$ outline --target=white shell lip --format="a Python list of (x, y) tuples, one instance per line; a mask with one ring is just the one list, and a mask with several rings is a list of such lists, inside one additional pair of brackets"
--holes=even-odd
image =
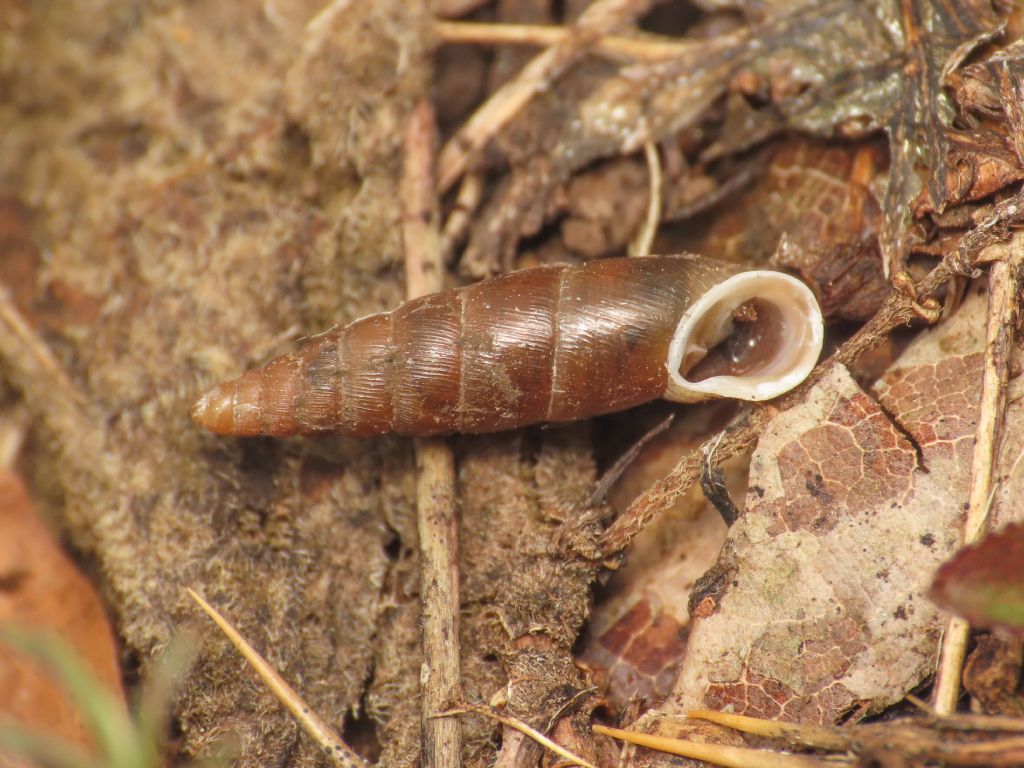
[[(814, 367), (821, 353), (824, 331), (821, 311), (813, 292), (801, 281), (784, 273), (767, 270), (753, 270), (732, 276), (713, 287), (689, 308), (679, 321), (670, 344), (667, 361), (668, 383), (664, 398), (678, 402), (695, 402), (717, 397), (726, 397), (751, 401), (768, 400), (787, 392), (805, 379)], [(732, 310), (753, 298), (771, 303), (779, 310), (783, 324), (784, 344), (775, 357), (755, 372), (739, 376), (714, 376), (698, 382), (689, 381), (679, 371), (688, 352), (706, 349), (695, 337), (699, 330), (709, 327), (720, 329), (719, 341), (730, 332)]]

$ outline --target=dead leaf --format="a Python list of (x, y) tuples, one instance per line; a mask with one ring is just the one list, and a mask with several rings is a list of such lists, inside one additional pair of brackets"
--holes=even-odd
[[(934, 570), (955, 551), (970, 472), (984, 340), (985, 294), (974, 288), (952, 319), (921, 334), (908, 346), (876, 386), (878, 402), (856, 386), (844, 369), (834, 369), (798, 406), (776, 417), (761, 439), (752, 461), (745, 515), (732, 527), (720, 562), (705, 578), (679, 681), (661, 716), (696, 707), (731, 708), (736, 712), (809, 722), (832, 723), (852, 707), (876, 710), (899, 699), (931, 672), (943, 619), (924, 598)], [(994, 500), (994, 519), (1004, 522), (1020, 518), (1018, 458), (1022, 453), (1020, 379), (1013, 379), (997, 473), (1002, 483)]]
[(871, 187), (884, 163), (884, 153), (878, 141), (858, 146), (840, 145), (799, 137), (788, 137), (764, 152), (771, 155), (766, 170), (752, 185), (729, 197), (729, 204), (705, 227), (697, 228), (697, 236), (680, 240), (684, 249), (700, 253), (717, 253), (730, 260), (760, 264), (772, 259), (777, 266), (796, 271), (813, 288), (825, 315), (864, 320), (877, 311), (889, 288), (884, 278), (878, 240), (880, 209)]
[[(963, 304), (952, 318), (935, 328), (919, 334), (875, 386), (879, 403), (916, 444), (929, 471), (940, 477), (954, 497), (962, 503), (967, 499), (970, 467), (978, 415), (978, 397), (982, 359), (986, 345), (985, 330), (987, 299), (983, 285), (975, 285), (970, 291)], [(1024, 477), (1023, 466), (1017, 461), (1024, 450), (1024, 432), (1019, 427), (1024, 421), (1024, 381), (1018, 376), (1010, 378), (1002, 440), (996, 467), (997, 484), (990, 515), (992, 526), (996, 528), (1010, 522), (1024, 520), (1024, 512), (1016, 502)]]
[(818, 723), (833, 723), (856, 705), (876, 710), (897, 700), (930, 671), (940, 624), (937, 612), (922, 597), (932, 570), (955, 545), (959, 507), (937, 478), (919, 469), (915, 449), (872, 399), (857, 386), (846, 370), (837, 366), (809, 394), (804, 403), (778, 416), (767, 429), (753, 455), (746, 512), (732, 528), (717, 570), (725, 574), (718, 592), (705, 598), (715, 604), (695, 621), (679, 681), (664, 711), (670, 714), (692, 708), (729, 708), (739, 713)]
[[(48, 630), (57, 634), (77, 651), (90, 670), (113, 693), (123, 699), (118, 649), (99, 597), (90, 583), (68, 558), (36, 512), (21, 481), (8, 470), (0, 470), (0, 623), (36, 630)], [(58, 683), (36, 662), (0, 643), (0, 719), (11, 718), (30, 727), (84, 746), (90, 744), (81, 716)]]

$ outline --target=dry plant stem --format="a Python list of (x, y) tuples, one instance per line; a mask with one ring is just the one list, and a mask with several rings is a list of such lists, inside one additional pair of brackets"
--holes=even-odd
[(5, 419), (0, 423), (0, 470), (10, 470), (17, 458), (24, 441), (26, 430), (25, 416), (24, 412), (19, 410), (7, 415)]
[(432, 8), (434, 13), (441, 17), (454, 18), (465, 15), (475, 10), (481, 6), (487, 4), (487, 0), (436, 0)]
[(606, 727), (599, 725), (592, 725), (594, 732), (660, 751), (731, 768), (824, 768), (830, 766), (851, 765), (850, 761), (830, 759), (826, 760), (788, 753), (683, 740)]
[[(0, 360), (11, 383), (20, 391), (29, 416), (45, 427), (62, 453), (62, 461), (87, 475), (105, 475), (112, 463), (104, 459), (110, 454), (104, 446), (105, 437), (99, 419), (91, 418), (86, 399), (67, 375), (62, 365), (54, 357), (46, 344), (31, 327), (11, 300), (6, 288), (0, 284)], [(80, 448), (88, 446), (85, 450), (65, 451), (69, 434), (73, 435), (75, 444)]]
[(187, 589), (188, 593), (217, 625), (233, 645), (248, 662), (274, 695), (289, 711), (301, 727), (318, 745), (333, 764), (342, 768), (369, 768), (367, 764), (343, 742), (336, 732), (322, 720), (280, 675), (240, 634), (226, 619), (193, 590)]
[(659, 435), (668, 430), (674, 419), (674, 415), (670, 414), (638, 439), (625, 451), (599, 479), (587, 502), (587, 508), (595, 508), (604, 501), (613, 486), (632, 463), (636, 460), (643, 448)]
[[(973, 454), (969, 495), (962, 536), (963, 545), (974, 543), (986, 529), (1001, 427), (1004, 419), (1009, 364), (1018, 309), (1017, 304), (1021, 268), (1024, 263), (1024, 233), (1016, 232), (1012, 236), (1002, 258), (992, 264), (989, 280), (989, 304), (978, 423)], [(964, 659), (969, 633), (969, 624), (961, 617), (951, 617), (943, 636), (934, 694), (934, 709), (939, 716), (954, 713), (959, 693), (961, 667)], [(990, 246), (989, 251), (1000, 247)]]
[(660, 220), (662, 207), (662, 195), (663, 179), (662, 168), (659, 154), (656, 144), (649, 138), (644, 145), (644, 153), (648, 168), (649, 190), (648, 206), (644, 222), (636, 237), (630, 244), (630, 256), (645, 256), (650, 255), (651, 249)]
[(723, 430), (724, 437), (716, 435), (689, 453), (663, 478), (637, 498), (630, 506), (606, 531), (602, 538), (602, 550), (608, 557), (621, 551), (657, 514), (666, 509), (699, 478), (703, 450), (720, 440), (714, 454), (723, 461), (752, 446), (774, 413), (798, 402), (832, 364), (852, 365), (863, 353), (880, 343), (893, 329), (921, 318), (932, 320), (937, 317), (938, 304), (931, 297), (954, 276), (975, 274), (985, 248), (1006, 238), (1012, 225), (1024, 219), (1024, 189), (997, 204), (987, 218), (961, 238), (955, 250), (949, 254), (916, 286), (908, 282), (904, 290), (892, 290), (877, 313), (829, 358), (818, 365), (803, 384), (771, 404), (744, 407)]
[[(560, 26), (498, 23), (437, 21), (434, 27), (435, 34), (442, 42), (460, 44), (500, 45), (504, 44), (548, 47), (562, 42), (570, 33), (568, 28)], [(650, 37), (621, 37), (608, 35), (594, 43), (594, 51), (611, 58), (648, 62), (665, 60), (693, 51), (693, 43), (665, 38), (657, 39)]]
[(583, 768), (597, 768), (594, 765), (570, 751), (521, 720), (511, 716), (503, 715), (488, 707), (466, 704), (442, 714), (446, 716), (469, 712), (474, 712), (499, 722), (525, 735), (561, 757), (570, 764), (577, 765)]
[[(420, 587), (422, 606), (423, 669), (421, 675), (421, 705), (422, 765), (426, 768), (458, 768), (461, 764), (461, 726), (457, 718), (435, 718), (435, 714), (460, 699), (459, 610), (455, 505), (455, 468), (451, 446), (443, 439), (418, 439), (415, 444), (417, 467), (417, 519), (420, 548)], [(444, 271), (437, 228), (437, 199), (434, 190), (433, 162), (436, 133), (435, 117), (430, 102), (423, 99), (413, 111), (405, 134), (402, 185), (403, 236), (406, 259), (407, 295), (412, 298), (442, 290)]]
[(785, 740), (791, 744), (832, 751), (844, 751), (850, 748), (850, 740), (835, 729), (819, 725), (790, 723), (710, 710), (695, 710), (686, 713), (687, 719), (699, 719), (725, 726), (749, 734)]
[[(35, 386), (43, 389), (42, 382), (47, 381), (56, 389), (58, 397), (74, 410), (80, 409), (86, 400), (68, 377), (60, 363), (55, 359), (47, 346), (38, 336), (13, 303), (5, 286), (0, 286), (0, 358), (14, 365), (16, 378), (18, 372), (28, 375), (29, 379), (25, 384), (31, 384), (31, 372), (36, 371), (40, 377), (33, 382)], [(47, 399), (54, 396), (47, 386)], [(21, 388), (29, 390), (33, 387), (27, 386)], [(16, 382), (20, 387), (23, 382)]]
[(715, 451), (720, 460), (724, 460), (745, 450), (753, 444), (774, 412), (772, 407), (753, 408), (748, 406), (728, 424), (722, 432), (710, 438), (695, 449), (686, 454), (667, 476), (658, 481), (633, 502), (627, 510), (607, 529), (602, 538), (602, 549), (606, 556), (611, 556), (620, 551), (663, 510), (671, 506), (677, 498), (688, 490), (699, 477), (705, 449), (709, 449), (718, 441)]
[(904, 699), (919, 709), (927, 717), (929, 722), (946, 729), (986, 731), (1014, 731), (1024, 733), (1024, 718), (992, 715), (954, 713), (948, 716), (938, 716), (928, 703), (911, 694), (907, 694)]
[(441, 255), (445, 263), (450, 263), (458, 246), (465, 238), (473, 219), (473, 215), (477, 209), (483, 196), (484, 186), (484, 180), (481, 173), (468, 173), (463, 178), (452, 209), (442, 228), (441, 241)]
[(456, 718), (433, 718), (435, 714), (461, 698), (458, 612), (457, 529), (455, 518), (454, 461), (450, 445), (442, 437), (416, 440), (417, 480), (417, 513), (420, 548), (420, 572), (422, 611), (423, 670), (420, 677), (422, 701), (422, 765), (426, 768), (458, 768), (461, 764), (461, 725)]
[(969, 766), (983, 766), (987, 768), (994, 766), (1018, 766), (1024, 763), (1024, 737), (1016, 737), (990, 741), (985, 743), (964, 745), (953, 749), (943, 750), (934, 756), (941, 758), (946, 757), (951, 764)]
[(481, 149), (495, 135), (537, 94), (550, 88), (555, 79), (610, 30), (629, 21), (648, 7), (650, 0), (597, 0), (582, 13), (576, 24), (567, 29), (563, 39), (534, 58), (513, 78), (495, 92), (471, 117), (449, 141), (441, 151), (438, 164), (438, 188), (443, 195), (464, 172), (472, 156)]

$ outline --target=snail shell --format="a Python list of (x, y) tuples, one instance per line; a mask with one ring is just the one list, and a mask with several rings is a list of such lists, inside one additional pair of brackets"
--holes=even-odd
[(715, 397), (762, 400), (783, 394), (805, 378), (818, 360), (823, 338), (822, 315), (812, 292), (799, 280), (777, 271), (753, 270), (691, 255), (594, 260), (579, 266), (553, 266), (530, 269), (412, 300), (390, 313), (372, 315), (310, 340), (302, 349), (213, 388), (193, 406), (192, 417), (211, 432), (240, 436), (333, 433), (364, 437), (392, 432), (408, 436), (492, 432), (540, 422), (566, 422), (624, 409), (661, 397), (683, 403)]

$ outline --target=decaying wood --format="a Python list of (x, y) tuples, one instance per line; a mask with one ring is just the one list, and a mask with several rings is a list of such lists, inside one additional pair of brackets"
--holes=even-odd
[[(29, 276), (31, 288), (14, 291), (22, 316), (34, 318), (35, 348), (47, 349), (82, 395), (83, 407), (43, 370), (21, 336), (5, 325), (0, 333), (5, 379), (16, 387), (34, 421), (28, 459), (40, 503), (87, 561), (116, 622), (126, 651), (146, 666), (177, 626), (196, 617), (181, 586), (194, 585), (229, 610), (241, 629), (287, 678), (299, 680), (310, 704), (335, 726), (359, 709), (376, 654), (393, 640), (373, 641), (392, 563), (386, 548), (392, 536), (379, 515), (386, 504), (394, 521), (415, 509), (401, 491), (414, 473), (405, 446), (211, 444), (186, 424), (184, 406), (204, 385), (236, 370), (236, 361), (269, 356), (290, 327), (312, 331), (400, 301), (397, 184), (401, 141), (394, 129), (422, 91), (425, 16), (411, 3), (347, 4), (362, 33), (354, 46), (332, 27), (354, 21), (326, 18), (329, 34), (305, 36), (312, 14), (295, 8), (270, 22), (260, 4), (158, 8), (124, 0), (93, 16), (65, 6), (35, 7), (25, 16), (3, 14), (4, 82), (12, 87), (2, 105), (3, 180), (35, 215), (32, 231), (54, 234)], [(240, 765), (313, 764), (320, 758), (267, 692), (238, 670), (238, 656), (213, 630), (208, 632), (176, 713), (182, 725), (182, 751), (201, 753), (226, 732), (236, 733)], [(374, 108), (353, 110), (343, 169), (335, 162), (338, 133), (319, 129), (362, 100)], [(299, 86), (281, 98), (290, 70)]]

